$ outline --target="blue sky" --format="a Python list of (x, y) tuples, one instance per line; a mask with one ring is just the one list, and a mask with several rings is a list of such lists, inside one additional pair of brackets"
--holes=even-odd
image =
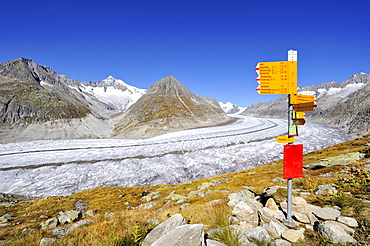
[(85, 81), (98, 81), (111, 75), (139, 88), (147, 89), (158, 80), (168, 75), (173, 75), (193, 92), (201, 96), (212, 97), (223, 102), (230, 101), (241, 106), (270, 100), (278, 96), (259, 95), (255, 90), (257, 86), (254, 68), (258, 62), (286, 60), (288, 50), (293, 49), (298, 50), (298, 84), (304, 86), (331, 81), (341, 82), (347, 80), (351, 75), (361, 72), (370, 73), (370, 1), (366, 0), (310, 0), (266, 0), (262, 1), (234, 0), (123, 0), (119, 1), (107, 0), (70, 1), (18, 0), (7, 1), (1, 0), (0, 28), (0, 63), (21, 57), (31, 59), (40, 65), (47, 65), (56, 72), (66, 74), (69, 78)]

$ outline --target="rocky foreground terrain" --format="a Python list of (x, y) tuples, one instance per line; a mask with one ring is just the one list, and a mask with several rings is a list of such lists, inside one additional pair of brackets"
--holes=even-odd
[(304, 158), (304, 177), (293, 180), (293, 220), (286, 220), (286, 199), (287, 195), (286, 182), (281, 178), (282, 160), (277, 161), (245, 171), (226, 174), (207, 179), (188, 181), (175, 185), (140, 186), (136, 187), (104, 187), (87, 190), (66, 196), (36, 198), (2, 195), (0, 209), (0, 242), (4, 245), (166, 245), (189, 245), (210, 246), (235, 245), (239, 246), (260, 245), (364, 245), (370, 244), (370, 199), (369, 195), (370, 175), (370, 134), (360, 138), (306, 154)]

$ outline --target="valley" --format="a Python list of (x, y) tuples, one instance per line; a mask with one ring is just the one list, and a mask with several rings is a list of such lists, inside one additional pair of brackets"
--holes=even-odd
[[(193, 129), (170, 133), (147, 139), (76, 139), (44, 140), (4, 144), (0, 145), (0, 192), (36, 196), (68, 195), (83, 190), (106, 186), (133, 186), (180, 183), (184, 181), (212, 177), (216, 175), (248, 169), (282, 158), (283, 145), (276, 143), (275, 136), (286, 135), (286, 121), (281, 119), (271, 119), (237, 115), (229, 115), (238, 119), (234, 123), (221, 126)], [(321, 149), (350, 139), (337, 129), (328, 127), (321, 124), (308, 123), (300, 129), (300, 136), (296, 138), (296, 143), (303, 143), (305, 153)]]

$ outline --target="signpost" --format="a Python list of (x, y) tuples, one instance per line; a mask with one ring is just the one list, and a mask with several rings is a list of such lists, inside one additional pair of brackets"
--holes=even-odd
[(298, 136), (298, 125), (305, 125), (305, 111), (313, 111), (316, 106), (315, 103), (316, 100), (314, 96), (308, 95), (298, 95), (297, 88), (297, 51), (293, 50), (288, 50), (288, 61), (264, 62), (259, 62), (255, 69), (258, 75), (256, 80), (259, 84), (256, 90), (260, 95), (277, 94), (288, 94), (288, 136), (278, 136), (275, 140), (279, 143), (285, 143), (284, 148), (284, 166), (283, 170), (284, 178), (288, 180), (288, 199), (287, 218), (290, 222), (292, 218), (292, 179), (304, 176), (302, 167), (303, 159), (303, 144), (298, 144), (294, 145), (294, 136)]

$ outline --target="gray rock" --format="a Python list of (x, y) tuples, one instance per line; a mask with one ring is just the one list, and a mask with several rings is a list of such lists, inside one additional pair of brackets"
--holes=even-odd
[(79, 199), (75, 202), (74, 206), (76, 211), (78, 211), (82, 213), (85, 213), (87, 211), (88, 207), (88, 203), (85, 201), (81, 199)]
[(259, 226), (250, 230), (244, 231), (244, 233), (243, 234), (247, 236), (248, 240), (252, 242), (262, 243), (262, 242), (266, 243), (270, 241), (271, 237), (270, 236), (264, 227), (260, 226)]
[(97, 210), (89, 210), (85, 212), (85, 215), (92, 216), (96, 216), (97, 214)]
[(334, 184), (328, 184), (324, 185), (319, 185), (315, 190), (315, 194), (320, 195), (334, 195), (338, 193), (337, 189), (332, 185)]
[(260, 209), (259, 208), (258, 213), (259, 217), (262, 224), (268, 223), (271, 221), (281, 221), (285, 219), (285, 217), (282, 211), (278, 210), (273, 210), (266, 207), (264, 207)]
[(47, 246), (52, 244), (58, 239), (52, 238), (42, 238), (39, 245), (42, 246)]
[(277, 239), (270, 244), (273, 246), (291, 246), (291, 243), (283, 239)]
[(334, 243), (356, 243), (357, 241), (351, 236), (344, 231), (341, 227), (337, 225), (329, 224), (326, 222), (320, 224), (315, 228), (319, 234), (326, 237), (331, 241)]
[(142, 197), (141, 200), (145, 202), (148, 202), (157, 198), (160, 197), (161, 194), (158, 192), (153, 192), (147, 195)]
[(142, 246), (149, 246), (151, 245), (157, 240), (172, 230), (177, 227), (185, 224), (185, 218), (179, 214), (176, 214), (172, 216), (172, 217), (165, 221), (160, 224), (156, 227), (147, 235), (142, 244)]
[(351, 217), (340, 216), (335, 219), (339, 222), (340, 222), (348, 226), (353, 227), (358, 227), (358, 223), (356, 219)]
[(77, 221), (77, 220), (81, 219), (82, 215), (83, 214), (79, 211), (74, 210), (70, 210), (68, 211), (63, 211), (59, 213), (59, 215), (58, 219), (60, 223), (61, 224), (65, 224)]
[(205, 246), (204, 237), (204, 225), (202, 224), (188, 224), (186, 225), (178, 226), (173, 229), (152, 243), (151, 246)]
[(245, 190), (243, 190), (236, 193), (229, 194), (228, 197), (228, 201), (243, 201), (249, 198), (255, 198), (255, 194), (249, 190), (247, 189)]
[(364, 157), (358, 152), (354, 152), (352, 153), (348, 153), (337, 156), (327, 158), (315, 163), (312, 163), (305, 166), (304, 168), (309, 170), (313, 170), (325, 167), (335, 166), (342, 165), (347, 165), (350, 163), (354, 162)]
[(41, 229), (44, 230), (49, 230), (55, 228), (59, 225), (59, 220), (56, 218), (51, 218), (46, 221), (47, 222), (41, 223)]
[(234, 204), (232, 212), (232, 215), (236, 217), (240, 222), (245, 221), (249, 222), (254, 226), (252, 227), (258, 226), (258, 213), (257, 211), (263, 207), (263, 205), (254, 199), (249, 198), (243, 201), (238, 201)]
[(283, 238), (291, 242), (298, 242), (300, 240), (304, 240), (304, 231), (302, 230), (287, 229), (282, 235), (282, 239)]
[(48, 232), (52, 234), (52, 235), (58, 238), (61, 238), (67, 235), (69, 232), (71, 226), (62, 226), (64, 227), (60, 227), (47, 231)]
[(276, 238), (280, 238), (283, 232), (285, 232), (288, 228), (281, 223), (276, 221), (271, 221), (267, 224), (264, 224), (263, 226), (266, 230), (270, 236), (270, 237), (274, 239)]
[(336, 218), (340, 216), (340, 211), (337, 210), (329, 207), (326, 207), (313, 211), (313, 214), (318, 218), (324, 220), (336, 220)]
[(103, 217), (107, 220), (111, 219), (114, 215), (114, 213), (112, 213), (106, 212), (105, 216)]
[(214, 240), (208, 239), (206, 241), (206, 245), (209, 246), (228, 246), (220, 242)]

